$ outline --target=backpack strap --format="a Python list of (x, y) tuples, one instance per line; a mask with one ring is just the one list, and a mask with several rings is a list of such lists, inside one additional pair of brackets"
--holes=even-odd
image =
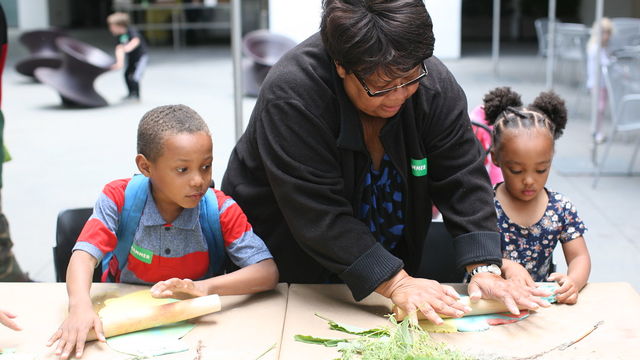
[[(102, 282), (115, 282), (126, 265), (128, 257), (146, 202), (149, 192), (149, 180), (146, 176), (138, 174), (132, 177), (125, 190), (125, 201), (119, 219), (119, 223), (116, 235), (118, 240), (115, 250), (105, 255), (102, 261)], [(224, 268), (225, 256), (224, 244), (219, 217), (218, 201), (212, 188), (205, 193), (199, 204), (199, 219), (202, 231), (207, 243), (209, 254), (209, 267), (207, 277), (221, 274)], [(114, 255), (117, 260), (117, 268), (110, 269), (110, 261)]]
[(224, 241), (220, 225), (218, 203), (214, 190), (210, 187), (201, 200), (199, 206), (199, 218), (203, 234), (207, 242), (209, 254), (209, 268), (207, 277), (222, 274), (225, 260)]
[[(123, 208), (120, 214), (118, 228), (116, 233), (117, 241), (117, 245), (113, 252), (108, 254), (103, 258), (102, 265), (103, 274), (102, 281), (115, 282), (118, 275), (126, 265), (131, 247), (145, 206), (149, 191), (149, 179), (143, 175), (137, 174), (132, 177), (125, 190), (125, 196)], [(118, 269), (109, 269), (109, 263), (113, 255), (117, 260)]]

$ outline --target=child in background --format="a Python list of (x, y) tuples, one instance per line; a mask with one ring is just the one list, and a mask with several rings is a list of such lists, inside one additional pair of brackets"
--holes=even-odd
[[(600, 48), (598, 53), (596, 38), (597, 33), (597, 22), (593, 25), (590, 38), (587, 47), (587, 79), (586, 86), (591, 92), (598, 91), (598, 101), (596, 121), (593, 135), (596, 143), (603, 143), (606, 139), (602, 131), (603, 124), (607, 103), (607, 92), (603, 77), (601, 76), (602, 72), (600, 69), (596, 69), (596, 62), (599, 55), (600, 59), (600, 66), (607, 66), (611, 62), (608, 50), (609, 41), (613, 31), (613, 24), (609, 18), (603, 17), (600, 23)], [(599, 89), (594, 89), (594, 84), (596, 76), (600, 76)]]
[(16, 315), (8, 311), (1, 309), (0, 310), (0, 324), (1, 324), (11, 329), (16, 331), (20, 331), (21, 329), (19, 326), (13, 319), (16, 318)]
[[(189, 296), (246, 294), (269, 290), (275, 287), (279, 277), (277, 268), (268, 249), (260, 238), (254, 234), (251, 226), (237, 203), (220, 191), (209, 188), (212, 177), (212, 141), (207, 125), (195, 111), (185, 105), (169, 105), (155, 108), (145, 114), (139, 124), (137, 139), (138, 154), (135, 159), (139, 171), (149, 179), (147, 199), (137, 226), (126, 262), (120, 271), (117, 257), (111, 257), (103, 279), (139, 284), (156, 284), (150, 289), (154, 297), (172, 297), (178, 292)], [(66, 360), (74, 348), (76, 358), (82, 355), (87, 334), (93, 328), (100, 340), (104, 341), (101, 321), (93, 309), (90, 293), (93, 272), (104, 256), (113, 251), (120, 240), (118, 236), (125, 202), (125, 191), (132, 179), (122, 179), (107, 183), (95, 206), (93, 214), (85, 225), (74, 247), (67, 271), (67, 286), (69, 297), (69, 315), (49, 341), (49, 346), (58, 341), (56, 353)], [(207, 192), (214, 192), (219, 213), (219, 220), (225, 251), (239, 270), (219, 276), (207, 277), (210, 272), (210, 253), (200, 220), (200, 201)]]
[[(560, 137), (566, 124), (567, 114), (564, 102), (554, 92), (541, 93), (528, 107), (523, 107), (519, 95), (507, 87), (494, 89), (484, 97), (484, 107), (487, 119), (493, 127), (493, 139), (492, 158), (495, 164), (501, 168), (505, 183), (495, 185), (495, 203), (502, 240), (503, 257), (508, 260), (503, 265), (505, 277), (535, 287), (534, 281), (556, 281), (561, 286), (555, 291), (557, 301), (561, 303), (576, 303), (579, 291), (586, 285), (590, 271), (590, 258), (583, 236), (585, 227), (578, 215), (575, 206), (564, 196), (545, 187), (553, 158), (555, 140)], [(552, 252), (559, 241), (561, 243), (568, 268), (567, 274), (552, 272)]]
[(148, 60), (146, 45), (144, 40), (136, 28), (130, 25), (130, 20), (127, 13), (116, 12), (107, 17), (107, 22), (111, 33), (116, 37), (117, 43), (115, 50), (116, 62), (111, 68), (115, 70), (121, 69), (125, 64), (126, 59), (125, 80), (129, 93), (125, 101), (140, 101), (140, 81)]

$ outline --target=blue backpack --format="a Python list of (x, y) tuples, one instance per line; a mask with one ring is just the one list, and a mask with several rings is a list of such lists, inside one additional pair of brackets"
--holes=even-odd
[[(117, 245), (113, 252), (106, 254), (102, 261), (102, 281), (115, 282), (115, 275), (109, 269), (109, 263), (114, 255), (118, 262), (118, 274), (122, 271), (126, 265), (135, 234), (138, 227), (149, 192), (149, 179), (143, 175), (134, 175), (126, 187), (124, 204), (119, 219), (119, 225), (116, 233), (117, 239)], [(207, 191), (199, 203), (199, 219), (204, 237), (207, 243), (209, 255), (209, 267), (207, 277), (222, 273), (225, 257), (223, 238), (219, 218), (218, 202), (213, 191)]]

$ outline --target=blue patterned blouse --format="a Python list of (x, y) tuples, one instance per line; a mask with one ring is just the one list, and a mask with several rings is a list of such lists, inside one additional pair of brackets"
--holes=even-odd
[(559, 193), (546, 189), (549, 200), (545, 213), (538, 222), (528, 227), (524, 227), (512, 222), (503, 209), (499, 201), (495, 197), (494, 202), (497, 213), (499, 227), (501, 234), (501, 246), (503, 253), (503, 257), (518, 262), (528, 270), (534, 281), (545, 281), (551, 270), (552, 253), (558, 242), (564, 243), (582, 236), (587, 229), (578, 215), (576, 208), (566, 197)]
[(371, 169), (366, 175), (364, 181), (364, 189), (358, 214), (358, 218), (367, 225), (375, 238), (388, 250), (393, 252), (396, 247), (399, 240), (403, 238), (404, 232), (404, 220), (402, 208), (403, 195), (401, 191), (402, 187), (402, 178), (392, 163), (389, 157), (385, 154), (381, 162), (380, 169), (378, 170)]

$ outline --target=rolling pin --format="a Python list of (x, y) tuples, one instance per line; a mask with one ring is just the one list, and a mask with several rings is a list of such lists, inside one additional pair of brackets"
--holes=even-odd
[[(470, 297), (466, 296), (460, 296), (459, 302), (470, 307), (472, 310), (469, 312), (464, 314), (463, 316), (480, 315), (496, 313), (509, 312), (509, 311), (505, 304), (497, 300), (480, 299), (475, 302), (471, 302)], [(401, 320), (407, 316), (407, 313), (396, 305), (394, 305), (392, 310), (396, 315), (396, 319)], [(418, 310), (417, 315), (418, 320), (426, 320), (425, 315)], [(438, 314), (443, 318), (449, 318), (450, 316)], [(523, 308), (519, 310), (524, 310), (527, 308)]]
[[(115, 315), (111, 314), (107, 317), (101, 319), (102, 322), (104, 335), (108, 338), (114, 336), (173, 323), (189, 319), (219, 311), (221, 307), (220, 297), (216, 294), (154, 306), (146, 308), (137, 308), (129, 312), (124, 311)], [(87, 341), (97, 340), (96, 332), (92, 329), (88, 334)]]

